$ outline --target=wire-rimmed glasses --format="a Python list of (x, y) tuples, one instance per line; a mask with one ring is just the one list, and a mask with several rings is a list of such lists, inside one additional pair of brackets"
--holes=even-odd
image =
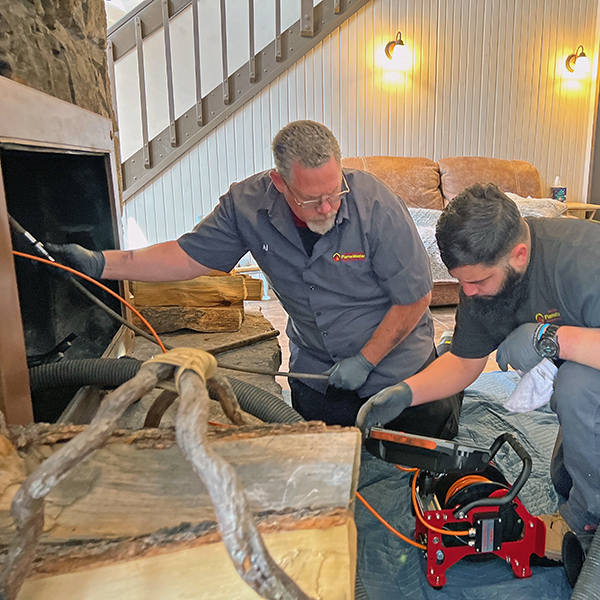
[(320, 207), (325, 202), (331, 204), (335, 204), (343, 198), (345, 194), (350, 192), (345, 176), (342, 175), (342, 181), (343, 187), (342, 191), (334, 194), (323, 195), (317, 199), (313, 200), (302, 201), (298, 200), (291, 187), (286, 182), (286, 187), (288, 188), (291, 197), (297, 206), (307, 209), (315, 209)]

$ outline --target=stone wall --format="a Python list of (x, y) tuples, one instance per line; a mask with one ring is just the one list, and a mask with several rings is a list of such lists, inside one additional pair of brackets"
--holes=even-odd
[(106, 14), (103, 0), (0, 0), (0, 75), (8, 76), (19, 82), (112, 119), (111, 102), (106, 53)]

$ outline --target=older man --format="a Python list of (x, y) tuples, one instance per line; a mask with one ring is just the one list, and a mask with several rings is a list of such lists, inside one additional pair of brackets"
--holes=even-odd
[[(404, 203), (376, 178), (361, 171), (341, 170), (339, 144), (329, 129), (313, 121), (294, 121), (282, 129), (272, 141), (276, 169), (262, 172), (231, 186), (216, 208), (193, 231), (176, 240), (133, 251), (90, 252), (70, 245), (53, 248), (58, 256), (96, 277), (150, 281), (184, 280), (202, 275), (213, 269), (228, 271), (250, 250), (290, 317), (287, 330), (291, 348), (291, 368), (294, 372), (329, 373), (329, 381), (291, 380), (293, 406), (307, 419), (319, 419), (331, 424), (353, 425), (360, 407), (370, 396), (403, 377), (411, 376), (435, 358), (432, 320), (428, 308), (432, 283), (427, 255)], [(414, 432), (451, 438), (456, 432), (462, 398), (459, 394), (436, 404), (409, 410), (393, 425)]]

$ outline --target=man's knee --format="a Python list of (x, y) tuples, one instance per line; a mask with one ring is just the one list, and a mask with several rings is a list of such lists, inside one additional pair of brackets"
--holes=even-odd
[(600, 398), (600, 371), (578, 363), (566, 361), (559, 368), (554, 383), (554, 387), (551, 402), (551, 407), (561, 420), (571, 414), (578, 415), (580, 408), (587, 412)]

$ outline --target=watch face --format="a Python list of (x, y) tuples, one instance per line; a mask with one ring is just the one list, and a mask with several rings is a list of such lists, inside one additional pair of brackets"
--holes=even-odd
[(545, 358), (553, 358), (557, 355), (558, 347), (557, 342), (553, 339), (542, 339), (538, 341), (538, 348), (541, 355)]

